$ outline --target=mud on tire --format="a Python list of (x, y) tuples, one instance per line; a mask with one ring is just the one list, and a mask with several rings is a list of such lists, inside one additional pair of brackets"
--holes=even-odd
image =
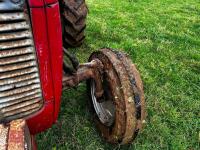
[(84, 31), (86, 27), (86, 18), (88, 13), (88, 9), (85, 0), (62, 0), (61, 5), (61, 10), (63, 25), (63, 38), (64, 46), (67, 47), (76, 47), (80, 46), (83, 42), (85, 38), (85, 34)]
[[(90, 103), (92, 107), (92, 114), (93, 112), (95, 122), (101, 134), (108, 142), (113, 143), (127, 144), (133, 141), (137, 135), (143, 124), (146, 116), (144, 95), (142, 82), (138, 71), (135, 66), (132, 62), (124, 53), (116, 51), (109, 49), (103, 49), (99, 51), (92, 54), (89, 60), (90, 61), (94, 59), (99, 59), (103, 63), (104, 67), (104, 72), (101, 78), (104, 90), (104, 100), (98, 100), (98, 98), (94, 98), (94, 90), (92, 80), (88, 81), (88, 92), (91, 98)], [(111, 104), (107, 104), (106, 103), (105, 109), (107, 109), (106, 111), (101, 113), (101, 107), (104, 108), (103, 102), (109, 103), (107, 102), (111, 100), (115, 108), (115, 112), (113, 115), (113, 109), (109, 110), (107, 106)], [(106, 112), (115, 118), (111, 119), (113, 120), (108, 120), (108, 124), (104, 118), (109, 116), (105, 116)], [(99, 104), (100, 107), (95, 109)], [(103, 83), (106, 81), (106, 84)]]

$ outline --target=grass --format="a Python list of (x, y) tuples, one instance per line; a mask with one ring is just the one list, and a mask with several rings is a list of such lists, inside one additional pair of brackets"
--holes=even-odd
[(91, 121), (87, 106), (87, 98), (85, 85), (81, 84), (79, 88), (70, 90), (63, 93), (61, 113), (57, 124), (47, 131), (38, 135), (37, 140), (39, 149), (55, 149), (94, 150), (108, 150), (119, 149), (123, 150), (158, 149), (191, 150), (200, 149), (200, 4), (198, 0), (103, 0), (87, 0), (90, 12), (88, 17), (87, 36), (85, 43), (79, 49), (70, 49), (79, 57), (81, 62), (85, 62), (92, 51), (97, 50), (102, 47), (110, 47), (123, 50), (130, 56), (140, 71), (143, 80), (148, 112), (147, 123), (145, 128), (139, 135), (133, 144), (125, 146), (115, 145), (111, 145), (102, 140)]

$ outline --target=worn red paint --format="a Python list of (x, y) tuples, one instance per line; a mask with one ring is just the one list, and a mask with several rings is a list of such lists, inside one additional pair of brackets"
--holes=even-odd
[(57, 119), (60, 108), (60, 101), (62, 89), (62, 65), (63, 61), (62, 48), (62, 33), (60, 17), (59, 4), (57, 3), (50, 5), (46, 8), (47, 20), (48, 38), (49, 44), (50, 56), (52, 72), (53, 85), (54, 97), (54, 123)]
[(59, 3), (55, 0), (49, 0), (43, 1), (41, 0), (37, 1), (33, 0), (29, 0), (31, 20), (34, 39), (39, 65), (41, 83), (44, 100), (44, 106), (41, 111), (36, 114), (27, 120), (30, 131), (33, 135), (49, 128), (57, 119), (60, 106), (60, 102), (62, 87), (62, 34), (60, 18)]

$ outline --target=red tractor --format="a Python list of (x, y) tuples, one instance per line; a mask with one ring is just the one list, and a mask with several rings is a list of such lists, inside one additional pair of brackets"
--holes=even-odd
[[(143, 87), (140, 76), (135, 66), (127, 56), (121, 52), (107, 48), (105, 48), (91, 54), (88, 63), (79, 64), (76, 58), (66, 50), (66, 47), (71, 47), (78, 46), (83, 42), (84, 38), (85, 21), (87, 13), (87, 8), (84, 0), (0, 0), (0, 150), (37, 149), (34, 139), (36, 134), (44, 131), (52, 126), (57, 121), (61, 102), (61, 95), (63, 90), (77, 86), (81, 81), (87, 81), (88, 92), (90, 97), (88, 104), (95, 122), (101, 134), (108, 142), (124, 144), (130, 143), (137, 135), (143, 124), (145, 119), (145, 105)], [(72, 65), (69, 65), (63, 58), (68, 58)]]

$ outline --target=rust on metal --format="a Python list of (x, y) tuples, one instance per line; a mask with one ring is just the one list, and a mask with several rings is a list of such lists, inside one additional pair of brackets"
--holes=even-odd
[[(16, 87), (20, 87), (20, 83), (21, 85), (23, 81), (27, 81), (28, 82), (32, 80), (33, 78), (36, 84), (37, 82), (38, 84), (39, 79), (38, 81), (38, 75), (34, 73), (30, 74), (27, 74), (22, 76), (18, 76), (10, 79), (5, 79), (0, 81), (0, 86), (7, 85), (9, 86), (13, 84), (13, 83), (17, 83), (19, 84), (14, 86)], [(0, 88), (0, 92), (1, 91), (1, 87)], [(36, 80), (35, 78), (36, 78), (37, 78)]]
[(98, 118), (96, 119), (97, 125), (100, 130), (102, 134), (106, 139), (108, 141), (112, 143), (119, 143), (123, 144), (130, 143), (136, 136), (138, 132), (142, 125), (141, 124), (145, 118), (144, 101), (144, 96), (142, 83), (141, 79), (137, 70), (128, 57), (122, 53), (118, 53), (110, 49), (102, 49), (101, 51), (93, 53), (90, 58), (90, 60), (97, 59), (101, 61), (103, 65), (104, 78), (102, 79), (107, 81), (109, 85), (109, 92), (111, 96), (116, 108), (115, 117), (115, 121), (112, 127), (108, 127), (101, 123)]
[(36, 62), (34, 61), (30, 61), (28, 62), (23, 62), (18, 64), (14, 64), (2, 66), (0, 66), (0, 74), (2, 72), (11, 71), (15, 70), (22, 69), (34, 66), (36, 65)]
[(17, 41), (12, 41), (1, 43), (0, 44), (0, 50), (15, 48), (27, 46), (31, 46), (32, 44), (32, 40), (30, 39), (24, 39), (26, 40), (22, 39), (24, 40), (19, 40), (16, 42)]
[(38, 95), (39, 94), (41, 98), (41, 93), (40, 89), (35, 89), (33, 90), (24, 92), (16, 95), (12, 95), (4, 98), (1, 98), (1, 101), (0, 106), (6, 104), (4, 103), (9, 103), (13, 101), (18, 101), (18, 100), (23, 98), (30, 97), (33, 95)]
[(7, 139), (9, 128), (10, 127), (0, 124), (0, 150), (7, 150)]
[(26, 31), (20, 31), (16, 32), (16, 34), (10, 33), (11, 32), (5, 33), (4, 34), (0, 36), (0, 41), (6, 41), (8, 39), (13, 40), (25, 38), (31, 38), (31, 36), (30, 32)]
[[(1, 111), (1, 115), (4, 117), (8, 117), (13, 115), (17, 113), (17, 114), (25, 112), (29, 110), (30, 110), (30, 111), (39, 107), (40, 105), (40, 103), (36, 103), (34, 104), (32, 100), (31, 104), (27, 105), (26, 103), (28, 102), (22, 103), (24, 104), (17, 107), (13, 108), (12, 107), (8, 109), (4, 109), (4, 111)], [(18, 108), (20, 109), (17, 109)]]
[(0, 58), (8, 57), (20, 55), (31, 53), (33, 53), (34, 49), (33, 47), (26, 47), (24, 48), (19, 48), (10, 50), (2, 51), (1, 49), (0, 54)]
[[(90, 60), (98, 58), (102, 62), (104, 66), (104, 70), (106, 74), (107, 74), (105, 79), (104, 79), (105, 81), (106, 79), (110, 86), (110, 94), (111, 94), (113, 98), (113, 102), (116, 104), (114, 105), (120, 107), (120, 109), (116, 109), (115, 116), (116, 119), (112, 129), (102, 124), (98, 119), (96, 120), (98, 128), (99, 128), (101, 132), (103, 137), (107, 139), (106, 140), (112, 143), (118, 143), (123, 137), (124, 132), (125, 132), (126, 122), (125, 118), (126, 114), (125, 112), (126, 106), (124, 102), (124, 96), (122, 92), (122, 89), (126, 87), (121, 87), (120, 79), (118, 72), (115, 70), (118, 69), (122, 72), (123, 70), (119, 61), (114, 56), (108, 57), (107, 54), (106, 54), (102, 52), (96, 53), (94, 53), (90, 58)], [(115, 66), (115, 67), (112, 66), (116, 65)]]
[(1, 58), (0, 61), (0, 65), (6, 65), (16, 63), (27, 61), (32, 60), (36, 57), (32, 54), (28, 54), (28, 55), (17, 56), (10, 58), (6, 58), (2, 60)]
[(7, 73), (9, 72), (3, 73), (1, 73), (0, 76), (0, 81), (2, 79), (11, 78), (24, 75), (31, 74), (35, 72), (37, 72), (37, 68), (34, 68), (30, 67), (32, 68), (27, 68), (19, 70), (14, 71)]
[(12, 100), (8, 102), (6, 102), (1, 104), (0, 107), (2, 110), (3, 112), (4, 109), (8, 109), (5, 107), (18, 107), (16, 105), (19, 103), (26, 101), (26, 102), (38, 100), (41, 96), (41, 93), (40, 95), (38, 91), (38, 94), (34, 94), (26, 97), (20, 98), (14, 99), (16, 100)]
[[(138, 71), (136, 68), (137, 67), (133, 64), (132, 63), (131, 59), (125, 54), (121, 52), (117, 51), (113, 51), (116, 55), (118, 59), (122, 62), (125, 69), (128, 74), (128, 76), (130, 83), (133, 95), (131, 99), (127, 102), (133, 102), (135, 108), (135, 112), (134, 112), (136, 120), (136, 124), (134, 127), (128, 126), (128, 128), (126, 130), (122, 143), (126, 143), (131, 142), (132, 139), (135, 138), (138, 132), (142, 127), (143, 126), (142, 123), (145, 122), (146, 113), (145, 108), (145, 104), (143, 86), (142, 81)], [(135, 131), (131, 132), (133, 128), (134, 130)]]
[(10, 124), (9, 129), (8, 144), (7, 148), (9, 149), (7, 150), (24, 150), (25, 148), (25, 139), (24, 141), (25, 137), (24, 135), (25, 127), (25, 121), (23, 120), (15, 120), (17, 121), (12, 121)]
[(38, 66), (34, 45), (31, 28), (29, 20), (29, 16), (22, 10), (15, 11), (3, 12), (0, 15), (0, 123), (2, 123), (28, 116), (32, 114), (42, 108), (43, 104), (43, 100), (40, 82)]
[(0, 124), (0, 150), (25, 150), (32, 149), (31, 147), (30, 140), (31, 142), (31, 137), (25, 120), (19, 119), (21, 120), (16, 120), (6, 124)]
[(94, 79), (94, 80), (96, 84), (96, 96), (99, 97), (103, 94), (102, 85), (99, 79), (100, 78), (100, 73), (103, 67), (101, 62), (97, 59), (88, 63), (82, 64), (80, 64), (77, 70), (77, 72), (70, 76), (68, 75), (64, 75), (63, 80), (63, 89), (65, 89), (77, 86), (79, 83), (83, 81), (91, 78)]
[(24, 150), (24, 130), (23, 132), (25, 125), (25, 121), (21, 120), (16, 120), (18, 121), (14, 121), (8, 124), (0, 124), (0, 150), (14, 150), (19, 149)]
[(29, 25), (25, 22), (20, 22), (18, 23), (7, 24), (3, 23), (5, 24), (0, 24), (0, 32), (6, 32), (18, 30), (29, 29)]
[(0, 92), (0, 98), (5, 97), (6, 97), (18, 94), (22, 93), (36, 89), (38, 89), (40, 86), (38, 84), (34, 84), (32, 85), (23, 87), (17, 88), (19, 89), (10, 90), (2, 92)]
[(10, 21), (17, 20), (24, 20), (25, 16), (23, 12), (9, 13), (5, 13), (1, 12), (0, 17), (0, 22)]

